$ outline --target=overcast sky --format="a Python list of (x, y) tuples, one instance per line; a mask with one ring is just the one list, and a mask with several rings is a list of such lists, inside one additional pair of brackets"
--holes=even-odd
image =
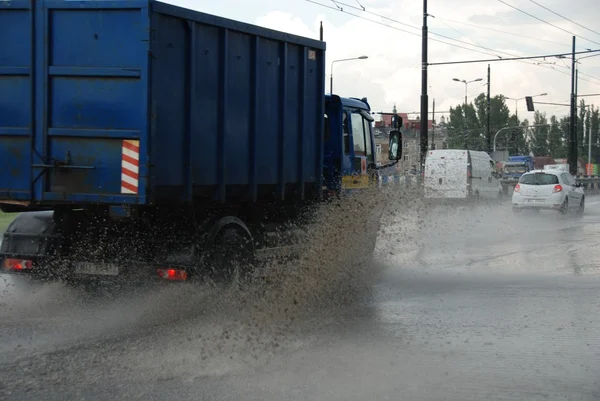
[[(336, 8), (332, 0), (313, 0), (322, 6), (302, 0), (163, 0), (170, 3), (209, 13), (299, 35), (318, 38), (320, 20), (324, 25), (324, 34), (327, 45), (327, 73), (332, 60), (367, 55), (367, 60), (336, 63), (334, 71), (334, 92), (343, 96), (368, 97), (373, 110), (391, 111), (394, 102), (402, 113), (418, 111), (420, 106), (421, 80), (420, 66), (421, 54), (420, 27), (422, 23), (422, 2), (405, 0), (344, 0), (337, 5), (356, 17), (324, 6)], [(501, 0), (565, 30), (558, 29), (517, 11), (497, 0), (429, 0), (430, 27), (429, 62), (436, 62), (518, 56), (524, 56), (570, 52), (572, 37), (567, 31), (577, 34), (578, 50), (600, 49), (600, 9), (594, 0), (535, 0), (540, 4), (578, 24), (572, 23), (540, 7), (530, 0)], [(547, 96), (535, 99), (544, 102), (568, 103), (570, 91), (570, 60), (555, 59), (521, 62), (507, 61), (491, 63), (491, 92), (515, 98), (547, 92)], [(429, 67), (430, 112), (432, 99), (436, 101), (436, 114), (464, 101), (465, 84), (454, 82), (452, 78), (471, 80), (487, 77), (487, 63)], [(579, 94), (600, 93), (600, 56), (579, 61)], [(536, 105), (537, 109), (561, 116), (568, 114), (568, 107)], [(469, 101), (486, 89), (482, 81), (468, 85)], [(525, 102), (521, 99), (518, 103), (519, 117), (533, 117), (526, 110)], [(437, 42), (433, 38), (479, 51), (471, 51)], [(589, 97), (585, 100), (600, 105), (600, 97)], [(442, 35), (468, 43), (459, 43), (435, 34)], [(514, 114), (515, 102), (509, 101), (508, 105)], [(367, 19), (390, 25), (383, 26)], [(357, 10), (362, 5), (367, 11)]]

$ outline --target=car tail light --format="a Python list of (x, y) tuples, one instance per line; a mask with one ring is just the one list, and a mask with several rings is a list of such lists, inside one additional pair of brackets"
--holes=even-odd
[(188, 279), (188, 275), (186, 271), (184, 270), (175, 269), (169, 268), (171, 269), (157, 269), (158, 276), (163, 279), (175, 281), (184, 281)]
[(562, 191), (563, 190), (562, 186), (557, 184), (557, 185), (554, 186), (553, 193), (557, 193)]
[(515, 193), (516, 192), (520, 192), (520, 184), (517, 183), (514, 188)]
[(33, 266), (33, 261), (31, 260), (13, 259), (5, 259), (4, 263), (3, 264), (4, 269), (6, 269), (12, 271), (16, 271), (31, 270)]

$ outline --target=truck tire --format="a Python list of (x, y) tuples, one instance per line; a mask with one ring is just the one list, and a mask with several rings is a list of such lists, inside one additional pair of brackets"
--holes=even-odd
[(219, 233), (215, 239), (213, 247), (210, 253), (209, 266), (210, 276), (217, 285), (221, 285), (229, 287), (242, 288), (250, 282), (255, 262), (252, 238), (240, 228), (233, 226), (225, 226)]

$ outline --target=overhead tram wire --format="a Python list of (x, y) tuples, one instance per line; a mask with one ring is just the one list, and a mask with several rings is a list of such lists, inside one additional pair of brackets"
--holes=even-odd
[[(382, 15), (339, 1), (335, 0), (331, 0), (334, 4), (339, 5), (359, 11), (390, 22), (417, 30), (419, 33), (409, 32), (412, 34), (421, 37), (421, 33), (422, 28)], [(496, 55), (496, 53), (503, 53), (487, 47), (478, 45), (457, 39), (441, 34), (436, 33), (429, 31), (430, 34), (465, 45), (471, 46), (492, 52)], [(317, 4), (344, 13), (373, 22), (378, 22), (366, 18), (362, 16), (351, 13), (345, 10), (341, 7), (334, 8), (311, 0), (305, 0), (311, 3)], [(440, 42), (439, 40), (429, 38), (430, 40)], [(408, 32), (400, 29), (399, 30), (406, 32)], [(441, 43), (445, 43), (442, 40)]]
[[(411, 28), (416, 30), (421, 31), (421, 28), (384, 16), (350, 4), (335, 0), (331, 0), (336, 6), (335, 8), (312, 0), (305, 0), (308, 2), (356, 17), (362, 19), (417, 36), (421, 36), (420, 34), (408, 31), (373, 20), (364, 17), (359, 15), (348, 12), (341, 7), (339, 5), (360, 11), (391, 22)], [(463, 44), (490, 51), (495, 53), (490, 53), (478, 51), (479, 53), (491, 55), (501, 58), (498, 54), (504, 54), (514, 58), (519, 57), (514, 54), (499, 51), (486, 47), (464, 41), (430, 31), (429, 33), (450, 40)], [(436, 39), (430, 38), (430, 40), (465, 49), (465, 47), (460, 46)], [(548, 66), (540, 65), (535, 63), (531, 63), (520, 61), (524, 64), (528, 64), (548, 68)], [(549, 68), (555, 71), (559, 71), (553, 68)], [(467, 50), (476, 51), (473, 49), (466, 49)]]
[(564, 43), (538, 38), (533, 37), (512, 32), (506, 31), (484, 26), (455, 20), (445, 18), (437, 16), (430, 14), (429, 16), (437, 20), (444, 21), (450, 23), (459, 24), (476, 28), (495, 32), (514, 36), (532, 40), (548, 43), (570, 48), (573, 45)]
[[(389, 28), (415, 36), (421, 37), (421, 34), (413, 32), (359, 15), (345, 10), (336, 4), (340, 4), (346, 7), (356, 9), (362, 12), (368, 13), (377, 17), (415, 29), (421, 29), (411, 25), (368, 11), (362, 9), (342, 2), (331, 0), (336, 6), (335, 7), (312, 0), (304, 0), (307, 2), (342, 13)], [(519, 60), (525, 60), (538, 58), (553, 57), (552, 55), (547, 56), (527, 57), (520, 57), (502, 58), (496, 53), (509, 54), (504, 52), (490, 53), (490, 52), (478, 50), (440, 40), (439, 39), (429, 38), (429, 40), (470, 51), (490, 56), (496, 57), (496, 59), (485, 61), (516, 61), (531, 65), (550, 69), (563, 74), (570, 75), (570, 74), (545, 65), (525, 62)], [(447, 38), (454, 41), (475, 47), (481, 47), (470, 43), (442, 35), (431, 32), (429, 33)], [(449, 63), (430, 63), (427, 65), (441, 65)], [(600, 85), (600, 83), (594, 82), (580, 78), (582, 80), (591, 83)], [(464, 62), (453, 62), (456, 63), (461, 63), (482, 62), (480, 61), (468, 61)], [(495, 50), (483, 47), (484, 49), (496, 52)], [(566, 53), (559, 56), (569, 55), (572, 53)], [(584, 53), (589, 53), (589, 51), (585, 51)]]
[(560, 14), (541, 4), (533, 0), (528, 0), (532, 3), (555, 15), (568, 21), (584, 29), (597, 35), (600, 35), (600, 32), (593, 30), (566, 17)]
[[(570, 71), (570, 67), (565, 65), (566, 66), (558, 65), (550, 65), (532, 62), (522, 61), (516, 61), (524, 64), (528, 64), (536, 66), (540, 66), (554, 70), (563, 73), (563, 71), (557, 70), (556, 67), (565, 68)], [(463, 32), (459, 31), (443, 21), (439, 20), (451, 29), (452, 29), (460, 35), (469, 39), (469, 35), (464, 34)], [(579, 72), (580, 75), (584, 75), (589, 77), (593, 79), (599, 79), (591, 75)], [(592, 83), (600, 84), (600, 80), (597, 82), (593, 82), (584, 79), (584, 81)], [(502, 53), (515, 57), (518, 57), (514, 55), (509, 53)], [(474, 41), (472, 42), (477, 45), (479, 45)], [(570, 73), (566, 73), (564, 74), (570, 75)], [(587, 57), (593, 57), (597, 55), (592, 56)], [(560, 60), (564, 60), (562, 57)]]
[[(378, 21), (367, 18), (347, 11), (339, 8), (334, 7), (312, 0), (304, 0), (307, 2), (326, 8), (339, 12), (341, 12), (360, 19), (367, 21), (389, 28), (402, 32), (407, 33), (414, 36), (421, 37), (420, 33), (411, 32), (404, 29), (400, 28)], [(440, 40), (438, 39), (430, 38), (431, 41), (433, 41), (451, 46), (474, 52), (490, 56), (497, 57), (497, 54), (486, 52), (480, 50), (474, 49)]]
[(600, 42), (595, 41), (576, 34), (572, 32), (558, 26), (542, 19), (532, 14), (520, 9), (519, 8), (508, 3), (503, 0), (496, 0), (503, 4), (530, 17), (553, 27), (574, 36), (576, 36), (587, 41), (595, 44), (600, 45)]
[[(571, 53), (560, 53), (558, 54), (539, 55), (533, 56), (528, 56), (508, 58), (485, 59), (467, 60), (459, 61), (441, 62), (429, 63), (429, 65), (438, 65), (461, 64), (477, 63), (488, 62), (513, 61), (522, 60), (539, 59), (570, 56), (573, 54)], [(600, 53), (600, 48), (595, 50), (588, 50), (576, 52), (574, 54), (579, 54)]]
[[(414, 29), (421, 32), (422, 28), (379, 14), (337, 0), (330, 0), (338, 7), (335, 8), (324, 5), (311, 0), (306, 0), (306, 1), (339, 11), (360, 18), (373, 22), (378, 22), (362, 17), (362, 16), (350, 13), (338, 5), (340, 5), (362, 12), (366, 13), (378, 18)], [(500, 57), (499, 54), (503, 54), (512, 57), (519, 57), (516, 55), (508, 52), (500, 51), (487, 47), (457, 39), (441, 34), (429, 31), (429, 34), (434, 35), (449, 40), (466, 45), (471, 46), (492, 52), (495, 56)], [(430, 38), (430, 40), (444, 43), (446, 42)], [(420, 36), (420, 33), (415, 35)], [(455, 46), (460, 47), (460, 46), (449, 44)], [(434, 16), (428, 15), (434, 18)]]

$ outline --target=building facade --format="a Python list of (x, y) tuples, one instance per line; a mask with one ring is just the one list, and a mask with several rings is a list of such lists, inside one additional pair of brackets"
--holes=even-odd
[[(396, 167), (396, 171), (400, 173), (408, 173), (420, 170), (419, 166), (420, 154), (420, 120), (416, 119), (411, 120), (406, 113), (397, 113), (403, 118), (403, 125), (401, 130), (403, 141), (403, 155), (401, 160)], [(389, 141), (389, 132), (392, 130), (391, 125), (391, 116), (383, 115), (380, 121), (376, 121), (374, 127), (374, 132), (376, 152), (376, 162), (381, 165), (388, 163)], [(431, 139), (434, 139), (435, 148), (446, 148), (447, 131), (445, 124), (441, 127), (436, 127), (434, 120), (428, 120), (428, 135), (431, 147)]]

